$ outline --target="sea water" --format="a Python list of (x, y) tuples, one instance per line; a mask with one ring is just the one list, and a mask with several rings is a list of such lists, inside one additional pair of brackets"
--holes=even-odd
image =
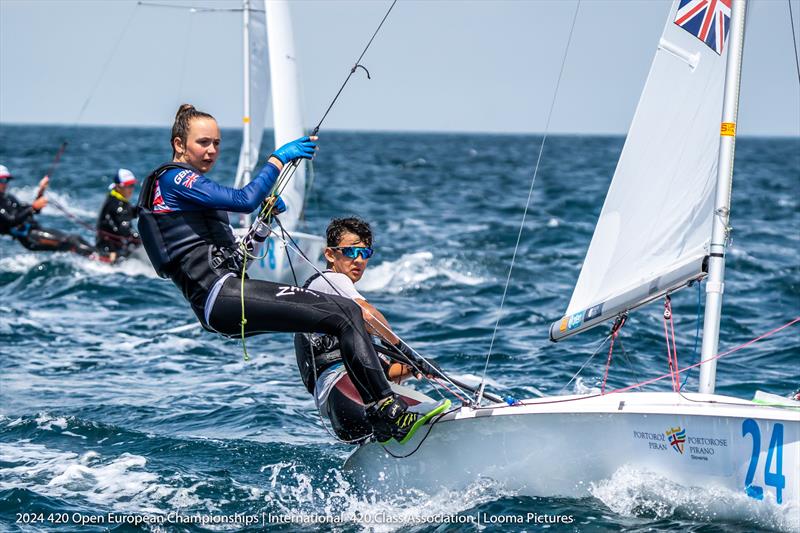
[[(673, 486), (669, 480), (625, 468), (592, 488), (587, 498), (534, 498), (515, 493), (498, 480), (478, 480), (465, 490), (425, 494), (361, 494), (341, 468), (351, 448), (331, 438), (299, 378), (290, 334), (263, 335), (247, 341), (251, 360), (244, 361), (241, 343), (203, 332), (177, 289), (137, 260), (113, 267), (71, 255), (27, 252), (8, 237), (0, 237), (0, 530), (217, 530), (314, 530), (320, 526), (345, 531), (527, 531), (545, 528), (554, 531), (743, 531), (797, 528), (798, 520), (780, 509), (759, 513), (711, 491)], [(541, 140), (540, 136), (322, 132), (302, 229), (322, 235), (331, 217), (357, 215), (373, 224), (376, 252), (359, 288), (411, 345), (466, 381), (482, 375)], [(620, 137), (554, 136), (547, 139), (489, 365), (488, 382), (495, 393), (522, 398), (561, 392), (608, 331), (606, 326), (558, 344), (548, 342), (548, 326), (565, 311), (624, 140)], [(720, 350), (733, 348), (800, 316), (800, 139), (741, 138), (737, 144), (732, 210), (733, 241), (728, 255)], [(42, 225), (77, 233), (92, 242), (95, 219), (116, 169), (126, 167), (140, 178), (170, 157), (168, 129), (1, 126), (0, 159), (15, 175), (10, 192), (29, 202), (63, 139), (70, 142), (52, 178), (49, 196), (68, 208), (69, 216), (49, 205), (38, 218)], [(800, 326), (794, 326), (719, 361), (717, 392), (749, 399), (757, 388), (786, 396), (800, 387)], [(616, 351), (607, 386), (629, 385), (667, 372), (662, 306), (657, 303), (633, 313), (621, 335), (626, 357)], [(673, 298), (678, 355), (681, 367), (697, 361), (698, 289), (693, 286)], [(211, 177), (231, 185), (241, 134), (224, 130), (221, 157)], [(606, 357), (596, 357), (564, 391), (585, 392), (600, 388)], [(525, 521), (530, 516), (570, 516), (571, 522)], [(686, 390), (697, 390), (697, 370), (689, 372)], [(645, 391), (669, 390), (668, 380), (645, 387)]]

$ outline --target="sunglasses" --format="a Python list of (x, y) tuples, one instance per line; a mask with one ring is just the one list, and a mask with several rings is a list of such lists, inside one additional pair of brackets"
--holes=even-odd
[(370, 258), (374, 254), (374, 250), (372, 248), (368, 247), (341, 246), (339, 247), (330, 247), (331, 249), (338, 250), (346, 257), (352, 259), (356, 259), (360, 255), (365, 260)]

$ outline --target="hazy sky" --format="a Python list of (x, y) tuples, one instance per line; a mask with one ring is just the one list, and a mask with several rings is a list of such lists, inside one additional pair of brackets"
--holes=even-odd
[[(241, 13), (191, 13), (186, 9), (139, 6), (135, 0), (92, 1), (0, 0), (0, 123), (65, 123), (169, 126), (179, 103), (190, 102), (216, 116), (224, 127), (240, 125), (242, 93)], [(400, 0), (363, 62), (373, 75), (370, 82), (361, 74), (351, 81), (324, 126), (330, 129), (438, 131), (542, 132), (576, 3), (572, 0), (462, 1)], [(626, 133), (669, 10), (669, 0), (582, 1), (550, 130), (555, 132)], [(800, 135), (800, 89), (795, 64), (787, 0), (754, 0), (750, 2), (738, 132), (743, 135)], [(317, 122), (391, 2), (380, 0), (343, 1), (296, 0), (291, 7), (303, 88), (304, 111), (309, 128)], [(240, 7), (240, 0), (161, 1), (174, 6)], [(800, 0), (791, 0), (796, 19), (800, 17)], [(84, 113), (80, 106), (92, 94)]]

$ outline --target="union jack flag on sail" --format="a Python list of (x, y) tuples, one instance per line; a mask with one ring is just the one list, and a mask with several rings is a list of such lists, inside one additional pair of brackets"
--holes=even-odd
[(674, 22), (702, 41), (718, 54), (722, 54), (730, 23), (731, 11), (731, 0), (681, 0)]

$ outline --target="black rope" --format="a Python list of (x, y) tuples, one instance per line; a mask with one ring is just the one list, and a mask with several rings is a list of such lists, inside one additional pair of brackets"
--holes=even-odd
[[(299, 282), (292, 262), (288, 247), (284, 246), (285, 253), (291, 270), (295, 286), (299, 286)], [(289, 234), (276, 216), (274, 219), (278, 225), (281, 230), (284, 241), (285, 243), (286, 236)]]
[(798, 77), (798, 82), (800, 82), (800, 59), (798, 55), (797, 41), (796, 39), (792, 8), (791, 0), (788, 0), (790, 19), (791, 24), (793, 41), (794, 45), (794, 55)]
[(442, 419), (446, 415), (459, 409), (459, 407), (456, 407), (439, 415), (432, 420), (429, 424), (425, 424), (428, 426), (428, 430), (425, 435), (420, 441), (417, 445), (412, 451), (405, 455), (397, 455), (392, 452), (384, 445), (382, 445), (384, 451), (388, 454), (393, 458), (398, 459), (404, 459), (409, 457), (413, 455), (420, 449), (422, 445), (427, 439), (431, 433), (434, 425)]

